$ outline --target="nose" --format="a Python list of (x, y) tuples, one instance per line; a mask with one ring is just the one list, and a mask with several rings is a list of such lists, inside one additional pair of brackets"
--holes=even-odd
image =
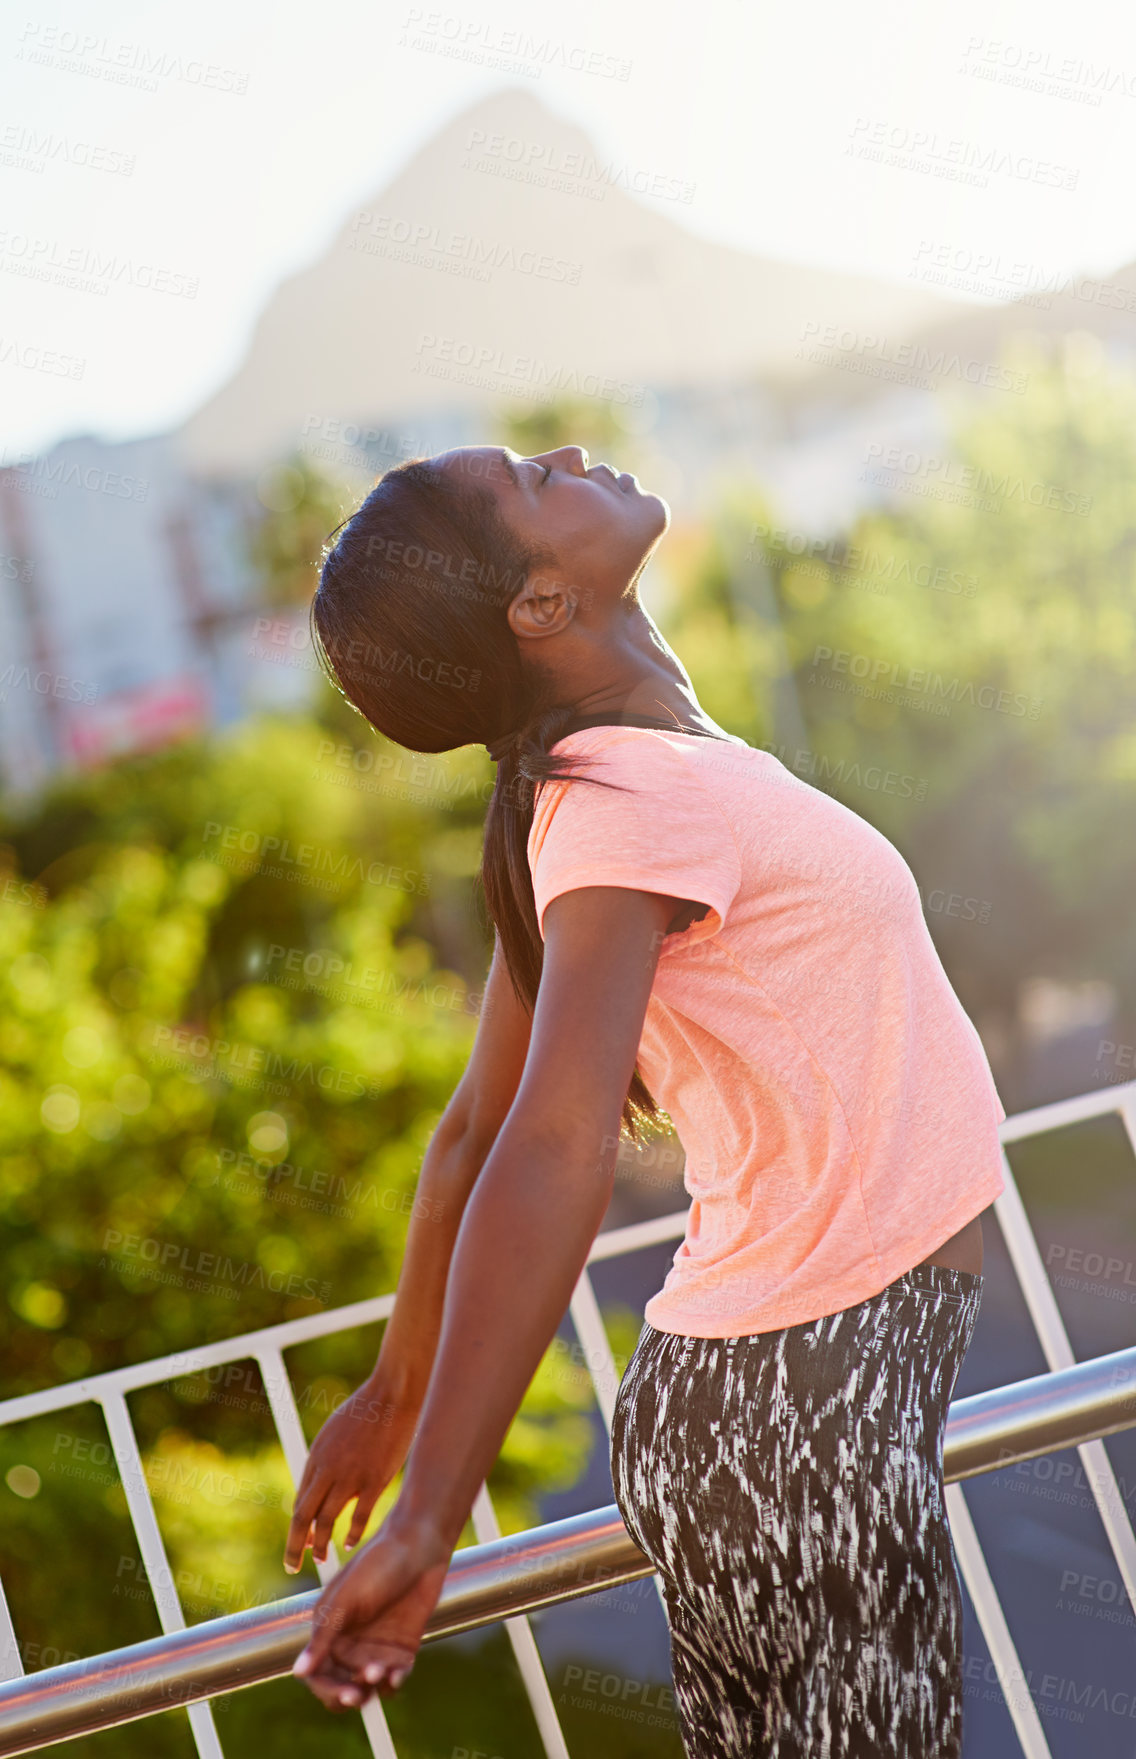
[(535, 456), (542, 462), (547, 462), (581, 475), (586, 474), (588, 467), (588, 454), (586, 449), (579, 446), (572, 445), (555, 449)]

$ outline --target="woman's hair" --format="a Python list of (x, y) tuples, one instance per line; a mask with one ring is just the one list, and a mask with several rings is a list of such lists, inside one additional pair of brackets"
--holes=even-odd
[[(388, 470), (352, 515), (330, 535), (310, 613), (315, 651), (337, 688), (379, 733), (408, 749), (433, 754), (477, 742), (490, 746), (499, 764), (487, 814), (480, 877), (514, 991), (531, 1016), (544, 962), (527, 851), (538, 782), (575, 779), (581, 756), (551, 756), (549, 749), (577, 713), (575, 705), (556, 702), (551, 682), (524, 664), (506, 610), (532, 572), (556, 564), (551, 549), (521, 539), (504, 520), (490, 491), (478, 482), (459, 482), (424, 459), (413, 459)], [(657, 1119), (659, 1110), (636, 1067), (622, 1111), (622, 1126), (637, 1140), (642, 1122)]]

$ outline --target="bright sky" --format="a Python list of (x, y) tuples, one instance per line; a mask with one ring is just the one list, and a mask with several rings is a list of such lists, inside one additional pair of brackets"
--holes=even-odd
[[(740, 0), (536, 7), (528, 0), (453, 0), (450, 10), (389, 0), (196, 0), (192, 9), (94, 0), (15, 0), (0, 30), (0, 465), (76, 431), (121, 438), (173, 426), (228, 376), (276, 282), (318, 256), (351, 210), (364, 203), (455, 113), (503, 87), (520, 85), (589, 131), (600, 153), (697, 186), (689, 206), (659, 199), (658, 210), (702, 236), (775, 257), (905, 280), (933, 249), (963, 262), (990, 256), (1003, 277), (1078, 272), (1104, 276), (1135, 257), (1136, 13), (1112, 0), (963, 0), (926, 8), (904, 0), (807, 0), (793, 7)], [(63, 285), (63, 277), (93, 251), (161, 274), (159, 288), (114, 281), (103, 293)], [(533, 41), (521, 64), (499, 65), (521, 35)], [(958, 297), (979, 297), (979, 284), (963, 276), (952, 289)], [(40, 136), (39, 170), (27, 167), (31, 136)], [(25, 272), (49, 263), (51, 280)]]

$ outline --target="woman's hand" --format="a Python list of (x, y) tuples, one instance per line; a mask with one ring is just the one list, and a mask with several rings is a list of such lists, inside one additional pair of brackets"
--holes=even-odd
[(355, 1498), (355, 1509), (345, 1544), (350, 1548), (358, 1543), (379, 1497), (406, 1460), (419, 1415), (420, 1401), (398, 1391), (378, 1370), (328, 1418), (314, 1441), (295, 1500), (284, 1556), (284, 1568), (291, 1574), (299, 1571), (309, 1542), (314, 1561), (326, 1560), (332, 1529), (343, 1508)]
[(375, 1690), (384, 1697), (396, 1690), (413, 1664), (428, 1620), (439, 1600), (453, 1551), (431, 1524), (399, 1519), (397, 1504), (375, 1537), (357, 1553), (327, 1587), (316, 1604), (310, 1640), (292, 1669), (330, 1709), (361, 1707)]

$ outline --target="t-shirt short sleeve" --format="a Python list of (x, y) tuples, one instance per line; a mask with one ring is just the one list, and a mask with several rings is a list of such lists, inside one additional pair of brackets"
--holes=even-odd
[(539, 787), (528, 849), (539, 927), (544, 938), (544, 912), (553, 898), (569, 890), (598, 886), (624, 887), (692, 900), (709, 905), (709, 914), (685, 932), (684, 941), (698, 941), (719, 932), (741, 885), (741, 865), (736, 842), (724, 809), (692, 763), (661, 738), (618, 735), (584, 746), (578, 740), (571, 749), (587, 757), (570, 782), (550, 781)]

